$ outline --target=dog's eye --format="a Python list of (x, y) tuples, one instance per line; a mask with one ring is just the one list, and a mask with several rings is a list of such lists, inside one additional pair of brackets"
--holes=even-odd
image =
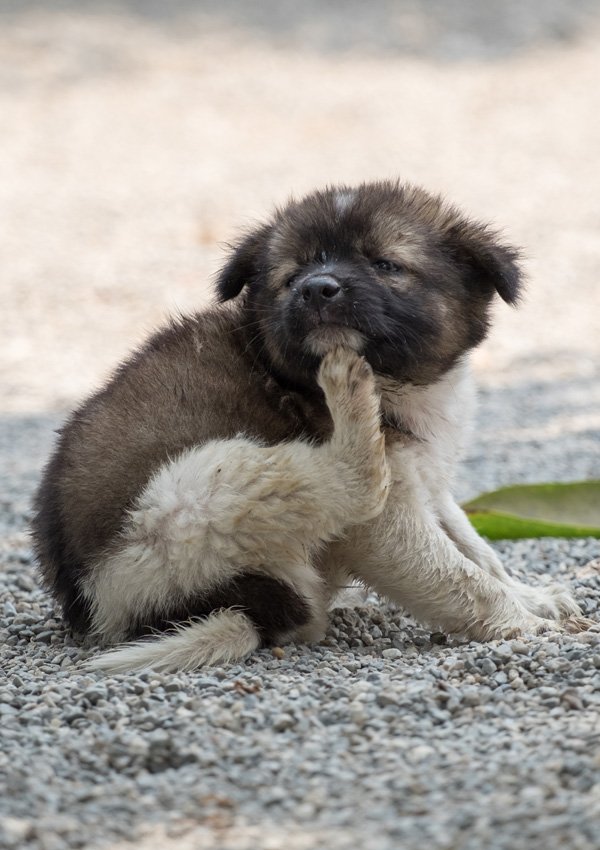
[(398, 264), (392, 261), (380, 258), (372, 262), (372, 266), (378, 270), (388, 273), (397, 273), (402, 271), (402, 267)]

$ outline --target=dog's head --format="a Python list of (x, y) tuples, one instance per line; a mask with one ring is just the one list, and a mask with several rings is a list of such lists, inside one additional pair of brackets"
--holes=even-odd
[(417, 188), (387, 181), (350, 187), (328, 188), (278, 210), (271, 221), (247, 235), (234, 249), (217, 282), (219, 298), (224, 302), (245, 292), (244, 309), (249, 338), (281, 375), (300, 384), (311, 385), (321, 356), (334, 344), (346, 344), (363, 353), (377, 373), (421, 385), (435, 380), (486, 336), (489, 308), (495, 293), (511, 305), (519, 298), (520, 280), (516, 251), (498, 242), (496, 235), (486, 226), (471, 221), (440, 199)]

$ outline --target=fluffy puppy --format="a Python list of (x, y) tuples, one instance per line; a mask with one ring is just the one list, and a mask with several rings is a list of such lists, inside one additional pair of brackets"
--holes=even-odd
[(37, 494), (32, 532), (43, 579), (58, 598), (73, 629), (110, 644), (147, 636), (96, 659), (96, 668), (124, 670), (147, 667), (183, 669), (241, 658), (261, 645), (288, 640), (312, 641), (323, 637), (329, 599), (351, 576), (393, 600), (429, 626), (483, 640), (547, 629), (570, 617), (571, 628), (584, 628), (577, 605), (567, 591), (555, 585), (534, 590), (510, 578), (489, 546), (476, 534), (450, 494), (453, 469), (471, 413), (473, 394), (465, 357), (487, 334), (489, 305), (497, 294), (510, 305), (518, 300), (520, 283), (516, 251), (500, 243), (493, 232), (416, 187), (383, 182), (322, 190), (276, 211), (271, 220), (239, 241), (218, 278), (219, 306), (170, 323), (119, 368), (105, 387), (75, 411), (64, 427)]

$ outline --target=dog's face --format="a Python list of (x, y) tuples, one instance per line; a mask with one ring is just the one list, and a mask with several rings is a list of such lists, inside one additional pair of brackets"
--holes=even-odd
[(221, 301), (236, 297), (245, 289), (244, 307), (249, 338), (280, 374), (301, 385), (312, 385), (321, 356), (334, 344), (346, 344), (363, 353), (377, 373), (418, 385), (432, 382), (450, 368), (462, 354), (480, 342), (487, 332), (489, 306), (496, 292), (508, 303), (515, 303), (520, 293), (516, 251), (500, 244), (489, 229), (466, 219), (456, 210), (418, 188), (387, 182), (328, 189), (311, 195), (276, 212), (272, 221), (247, 236), (234, 250), (217, 283)]

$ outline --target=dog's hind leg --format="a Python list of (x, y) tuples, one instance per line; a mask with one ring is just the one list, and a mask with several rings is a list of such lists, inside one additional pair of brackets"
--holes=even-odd
[[(91, 609), (95, 632), (109, 642), (122, 640), (150, 625), (184, 617), (204, 616), (213, 610), (236, 608), (239, 629), (254, 636), (236, 644), (242, 655), (261, 643), (299, 630), (303, 637), (319, 637), (325, 625), (326, 593), (321, 577), (311, 564), (312, 556), (321, 544), (341, 534), (351, 519), (364, 522), (375, 517), (385, 504), (389, 480), (384, 441), (379, 425), (379, 404), (370, 367), (354, 353), (342, 349), (325, 357), (319, 377), (335, 425), (330, 441), (318, 446), (296, 441), (267, 448), (244, 438), (214, 442), (188, 450), (159, 469), (138, 498), (120, 538), (95, 566), (83, 590)], [(190, 666), (194, 659), (223, 657), (217, 652), (189, 654), (191, 634), (182, 629), (160, 642), (138, 645), (136, 661), (129, 646), (120, 657), (112, 653), (97, 665), (113, 670), (129, 661)], [(264, 604), (259, 604), (256, 584), (258, 575), (268, 579), (263, 588)], [(210, 620), (194, 624), (194, 633), (206, 636)], [(266, 628), (265, 619), (278, 622), (271, 608), (280, 614), (281, 625)], [(164, 643), (171, 640), (172, 652)]]

